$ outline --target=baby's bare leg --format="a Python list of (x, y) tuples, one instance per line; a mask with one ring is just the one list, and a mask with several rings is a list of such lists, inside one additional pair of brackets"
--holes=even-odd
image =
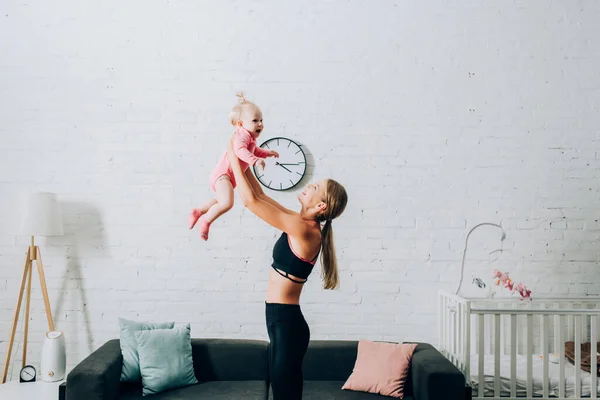
[(216, 197), (215, 202), (212, 206), (211, 205), (203, 218), (210, 223), (211, 223), (220, 216), (228, 211), (233, 207), (234, 199), (234, 192), (232, 184), (228, 177), (224, 176), (218, 180), (215, 184)]
[(228, 211), (232, 208), (234, 200), (234, 193), (232, 184), (228, 177), (222, 177), (215, 183), (216, 201), (200, 219), (199, 224), (200, 234), (202, 239), (207, 240), (210, 224), (220, 216)]
[(217, 201), (217, 199), (215, 198), (211, 198), (211, 199), (204, 203), (196, 209), (198, 210), (202, 213), (200, 214), (205, 214)]

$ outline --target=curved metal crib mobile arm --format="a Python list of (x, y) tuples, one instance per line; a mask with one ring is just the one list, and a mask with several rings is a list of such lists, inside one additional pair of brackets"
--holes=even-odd
[[(501, 237), (501, 242), (506, 239), (506, 234), (504, 230), (501, 225), (493, 223), (488, 222), (484, 222), (476, 225), (469, 231), (466, 237), (462, 260), (459, 284), (454, 294), (458, 295), (462, 285), (464, 276), (464, 268), (469, 237), (474, 230), (481, 226), (491, 226), (496, 227), (500, 229), (502, 234)], [(501, 249), (491, 252), (490, 254), (500, 250), (501, 252)]]

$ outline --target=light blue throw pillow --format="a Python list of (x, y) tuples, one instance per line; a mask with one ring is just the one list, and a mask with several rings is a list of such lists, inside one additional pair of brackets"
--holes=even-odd
[(166, 390), (178, 388), (199, 383), (194, 374), (190, 333), (190, 325), (186, 324), (172, 329), (159, 329), (134, 332), (137, 339), (143, 390), (143, 395), (157, 394)]
[(174, 327), (174, 322), (152, 323), (154, 322), (138, 322), (125, 319), (119, 317), (120, 333), (120, 345), (123, 358), (123, 362), (120, 381), (125, 382), (136, 382), (141, 380), (137, 343), (134, 333), (141, 330), (166, 329), (170, 329)]

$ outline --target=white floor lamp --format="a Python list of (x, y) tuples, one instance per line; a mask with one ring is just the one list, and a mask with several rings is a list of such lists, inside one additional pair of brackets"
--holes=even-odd
[(36, 262), (48, 323), (49, 330), (54, 332), (54, 327), (41, 256), (39, 247), (35, 245), (34, 236), (58, 236), (63, 235), (63, 227), (62, 220), (55, 193), (33, 193), (29, 198), (22, 227), (22, 234), (31, 235), (31, 244), (28, 248), (19, 292), (13, 319), (2, 377), (2, 385), (6, 380), (19, 316), (24, 293), (26, 297), (22, 365), (26, 366), (27, 342), (33, 262)]

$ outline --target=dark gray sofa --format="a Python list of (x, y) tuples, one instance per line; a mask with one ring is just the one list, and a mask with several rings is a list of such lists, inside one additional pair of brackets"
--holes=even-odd
[[(260, 400), (273, 399), (270, 390), (267, 358), (269, 342), (257, 340), (225, 339), (191, 339), (195, 374), (200, 384), (168, 391), (157, 395), (142, 397), (141, 383), (131, 384), (120, 383), (122, 357), (118, 339), (107, 342), (80, 363), (68, 374), (66, 382), (61, 389), (67, 400), (131, 400), (138, 399), (173, 400), (196, 399), (235, 399)], [(389, 397), (340, 389), (352, 371), (356, 360), (358, 341), (311, 341), (304, 362), (304, 399), (327, 400), (341, 400), (384, 399)], [(412, 361), (405, 393), (408, 400), (465, 400), (468, 396), (463, 374), (433, 347), (425, 343), (418, 343)]]

